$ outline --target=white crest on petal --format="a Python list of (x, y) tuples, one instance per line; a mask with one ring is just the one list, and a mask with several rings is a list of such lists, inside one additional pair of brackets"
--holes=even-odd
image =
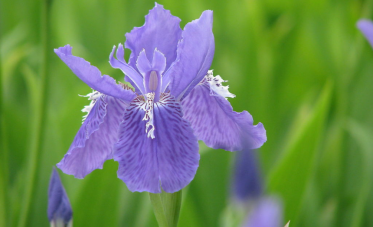
[(213, 76), (213, 70), (209, 70), (206, 76), (205, 75), (205, 80), (209, 83), (210, 89), (210, 95), (219, 95), (225, 98), (229, 97), (234, 99), (235, 95), (229, 92), (229, 86), (223, 86), (222, 84), (223, 82), (227, 82), (227, 80), (223, 80), (219, 75), (215, 76)]
[[(147, 93), (146, 96), (146, 101), (143, 105), (142, 108), (145, 112), (145, 115), (143, 119), (141, 120), (145, 121), (149, 121), (146, 123), (146, 127), (145, 131), (147, 134), (148, 138), (152, 138), (153, 139), (155, 138), (154, 133), (155, 128), (153, 120), (153, 115), (154, 101), (155, 93), (153, 92), (151, 93)], [(150, 131), (149, 129), (150, 126)]]
[(91, 110), (95, 104), (98, 98), (100, 98), (103, 94), (97, 91), (95, 91), (93, 90), (92, 92), (84, 96), (85, 95), (80, 95), (78, 96), (84, 97), (88, 97), (88, 100), (91, 100), (90, 104), (86, 106), (84, 106), (83, 110), (82, 108), (82, 112), (86, 112), (88, 113), (84, 116), (83, 117), (82, 123), (84, 123), (84, 122), (88, 116)]

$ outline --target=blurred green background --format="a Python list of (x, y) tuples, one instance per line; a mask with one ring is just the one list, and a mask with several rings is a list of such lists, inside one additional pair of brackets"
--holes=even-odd
[[(214, 11), (215, 56), (212, 66), (214, 72), (229, 81), (230, 89), (238, 97), (229, 99), (236, 111), (248, 110), (253, 116), (255, 122), (263, 122), (269, 139), (259, 151), (266, 193), (281, 197), (284, 205), (284, 221), (291, 220), (291, 226), (317, 227), (342, 226), (373, 226), (373, 184), (373, 110), (372, 106), (373, 88), (373, 51), (356, 27), (358, 18), (372, 18), (373, 1), (349, 0), (311, 0), (293, 1), (287, 0), (207, 1), (191, 0), (165, 1), (161, 0), (160, 4), (182, 19), (181, 25), (199, 17), (203, 10), (210, 9)], [(123, 81), (122, 73), (109, 67), (108, 58), (112, 46), (125, 41), (124, 34), (134, 27), (143, 25), (145, 16), (154, 5), (153, 1), (108, 0), (60, 0), (46, 1), (50, 5), (45, 8), (45, 1), (0, 0), (1, 125), (0, 169), (0, 226), (47, 226), (47, 190), (52, 167), (62, 159), (81, 124), (83, 106), (89, 103), (88, 99), (79, 97), (90, 92), (90, 88), (76, 77), (62, 61), (53, 53), (53, 49), (70, 43), (74, 48), (74, 54), (89, 61), (103, 72)], [(157, 226), (147, 193), (130, 193), (124, 183), (116, 177), (117, 162), (107, 161), (103, 170), (96, 170), (82, 180), (60, 173), (74, 210), (74, 226)], [(185, 190), (179, 226), (229, 226), (230, 201), (229, 188), (233, 153), (210, 149), (201, 143), (201, 156), (200, 167), (194, 180)]]

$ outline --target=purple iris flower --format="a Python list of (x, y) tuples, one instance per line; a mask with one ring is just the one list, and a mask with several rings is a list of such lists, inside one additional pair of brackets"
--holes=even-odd
[(268, 197), (264, 197), (256, 204), (249, 216), (246, 222), (243, 226), (246, 227), (278, 227), (283, 226), (282, 224), (283, 220), (282, 215), (282, 207), (280, 202), (276, 199)]
[(53, 169), (52, 175), (50, 181), (48, 193), (48, 218), (52, 226), (56, 226), (58, 222), (63, 224), (60, 226), (67, 226), (72, 220), (72, 209), (68, 198), (65, 190), (61, 182), (60, 178), (56, 169)]
[(373, 22), (369, 20), (365, 19), (362, 19), (358, 21), (357, 26), (361, 31), (364, 35), (372, 47), (373, 47)]
[(120, 69), (126, 76), (125, 80), (135, 87), (134, 91), (126, 85), (116, 83), (114, 79), (106, 75), (102, 76), (100, 71), (82, 58), (73, 56), (69, 45), (55, 49), (55, 53), (66, 63), (75, 74), (95, 91), (87, 96), (92, 102), (82, 110), (88, 113), (68, 152), (57, 166), (64, 172), (82, 178), (95, 169), (102, 168), (104, 162), (112, 158), (119, 162), (118, 177), (123, 180), (131, 191), (147, 191), (153, 193), (160, 193), (162, 188), (165, 192), (173, 193), (188, 185), (195, 175), (199, 165), (198, 140), (203, 140), (208, 146), (233, 151), (242, 150), (244, 141), (250, 141), (251, 148), (259, 148), (266, 140), (266, 133), (262, 124), (254, 125), (251, 115), (246, 111), (239, 113), (233, 111), (227, 97), (235, 97), (228, 90), (228, 86), (223, 86), (221, 76), (214, 76), (209, 69), (213, 59), (215, 45), (212, 30), (213, 13), (209, 10), (203, 12), (200, 18), (187, 24), (183, 30), (179, 27), (180, 19), (172, 15), (157, 3), (145, 18), (145, 24), (126, 34), (125, 47), (132, 51), (128, 63), (124, 60), (124, 47), (120, 44), (112, 50), (109, 60), (112, 67)]
[(261, 196), (263, 191), (262, 182), (261, 176), (258, 164), (257, 155), (255, 150), (247, 149), (242, 150), (244, 151), (238, 151), (236, 152), (234, 168), (232, 189), (233, 195), (238, 202), (247, 202), (247, 200), (255, 199)]

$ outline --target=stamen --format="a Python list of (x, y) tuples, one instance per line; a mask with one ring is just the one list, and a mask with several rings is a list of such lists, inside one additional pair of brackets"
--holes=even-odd
[(149, 88), (151, 92), (157, 91), (156, 90), (158, 86), (158, 77), (156, 71), (151, 71), (149, 81)]
[(224, 80), (218, 75), (214, 77), (213, 75), (213, 71), (211, 70), (210, 69), (205, 77), (205, 80), (208, 82), (210, 87), (211, 95), (219, 95), (225, 98), (229, 97), (233, 98), (236, 96), (228, 91), (229, 86), (224, 86), (223, 87), (222, 82), (227, 82), (227, 80)]
[[(146, 123), (146, 127), (145, 131), (147, 134), (148, 138), (154, 139), (155, 138), (154, 133), (155, 128), (153, 120), (153, 115), (154, 101), (155, 93), (147, 93), (146, 96), (147, 97), (146, 102), (142, 107), (145, 112), (145, 115), (143, 119), (141, 120), (145, 121), (149, 121)], [(150, 131), (149, 129), (150, 127)]]

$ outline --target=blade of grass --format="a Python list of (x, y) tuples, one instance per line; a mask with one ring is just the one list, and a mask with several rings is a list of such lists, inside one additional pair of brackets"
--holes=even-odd
[[(6, 218), (7, 216), (6, 211), (6, 207), (7, 199), (6, 201), (7, 195), (7, 189), (8, 185), (7, 176), (8, 176), (7, 171), (7, 159), (8, 161), (7, 155), (7, 151), (5, 145), (4, 131), (3, 108), (3, 91), (4, 91), (2, 83), (3, 78), (2, 75), (2, 57), (0, 53), (0, 109), (0, 148), (3, 152), (0, 152), (0, 166), (1, 164), (0, 171), (0, 226), (7, 226), (6, 223)], [(0, 27), (0, 37), (1, 39), (1, 25)], [(1, 44), (1, 40), (0, 39), (0, 44)]]
[(350, 119), (347, 125), (347, 130), (350, 134), (353, 137), (360, 147), (363, 164), (362, 167), (362, 174), (361, 179), (362, 184), (360, 188), (360, 192), (357, 196), (357, 198), (352, 210), (352, 220), (351, 227), (358, 227), (363, 225), (363, 217), (365, 209), (369, 194), (372, 190), (373, 169), (373, 165), (371, 165), (371, 160), (373, 160), (373, 152), (372, 154), (373, 141), (370, 139), (373, 138), (373, 133), (367, 129), (362, 125), (355, 121)]
[(28, 219), (30, 209), (32, 202), (32, 197), (35, 191), (36, 185), (36, 176), (38, 168), (38, 161), (40, 156), (40, 152), (41, 148), (43, 135), (46, 109), (46, 105), (48, 89), (48, 70), (49, 60), (48, 56), (49, 50), (49, 40), (48, 36), (49, 32), (49, 26), (50, 20), (49, 15), (51, 0), (41, 0), (42, 13), (41, 18), (41, 28), (42, 58), (40, 72), (41, 76), (41, 80), (38, 106), (35, 114), (35, 118), (33, 130), (33, 136), (31, 144), (30, 155), (28, 164), (27, 169), (27, 173), (23, 203), (22, 209), (20, 215), (18, 225), (20, 227), (26, 226)]
[(317, 150), (322, 131), (324, 126), (325, 118), (328, 113), (332, 85), (328, 82), (323, 89), (323, 91), (320, 95), (312, 113), (308, 117), (300, 128), (296, 128), (293, 135), (289, 138), (296, 138), (285, 150), (283, 157), (269, 175), (269, 185), (268, 185), (270, 192), (279, 193), (286, 202), (285, 207), (285, 220), (292, 220), (294, 224), (296, 222), (307, 184), (314, 166), (315, 155)]

